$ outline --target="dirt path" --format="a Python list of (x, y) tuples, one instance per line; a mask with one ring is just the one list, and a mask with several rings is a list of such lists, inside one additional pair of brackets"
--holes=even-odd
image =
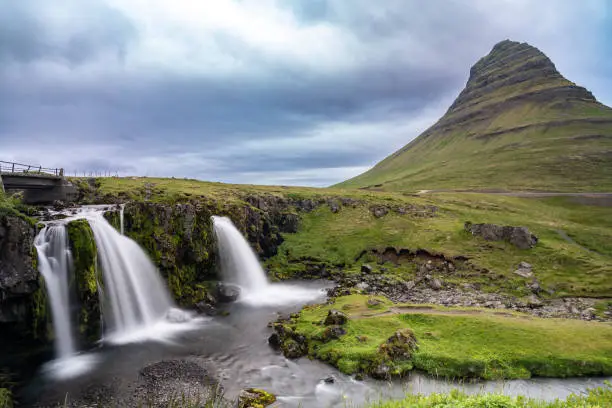
[(408, 306), (399, 306), (397, 307), (391, 307), (387, 310), (383, 312), (375, 314), (363, 314), (361, 317), (367, 318), (388, 316), (402, 314), (417, 314), (440, 315), (450, 315), (454, 316), (461, 315), (473, 316), (478, 315), (491, 315), (507, 317), (529, 318), (529, 316), (522, 316), (502, 311), (485, 311), (476, 309), (472, 310), (442, 310), (431, 307), (423, 306), (414, 307)]
[(511, 191), (488, 189), (483, 189), (479, 190), (421, 190), (416, 193), (420, 195), (435, 193), (465, 193), (486, 194), (507, 196), (523, 198), (538, 198), (561, 197), (567, 197), (574, 198), (574, 201), (580, 204), (589, 205), (595, 205), (599, 206), (612, 207), (612, 192), (556, 192), (534, 191)]

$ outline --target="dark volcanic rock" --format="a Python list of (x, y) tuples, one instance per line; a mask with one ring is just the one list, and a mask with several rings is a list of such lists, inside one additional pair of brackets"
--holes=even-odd
[(238, 286), (230, 284), (224, 283), (218, 283), (216, 289), (217, 296), (220, 302), (228, 303), (229, 302), (233, 302), (237, 300), (240, 295), (241, 290)]
[(343, 313), (337, 310), (333, 309), (329, 311), (324, 323), (326, 326), (337, 325), (341, 325), (345, 324), (348, 320), (348, 317)]
[(21, 321), (25, 319), (31, 299), (31, 295), (38, 289), (38, 273), (35, 267), (35, 252), (33, 244), (35, 233), (34, 228), (24, 220), (15, 216), (0, 215), (0, 323)]
[(505, 226), (501, 226), (494, 224), (473, 224), (469, 222), (465, 222), (465, 229), (473, 235), (480, 236), (486, 240), (491, 241), (506, 241), (521, 249), (529, 249), (534, 247), (538, 243), (538, 238), (534, 235), (525, 227)]

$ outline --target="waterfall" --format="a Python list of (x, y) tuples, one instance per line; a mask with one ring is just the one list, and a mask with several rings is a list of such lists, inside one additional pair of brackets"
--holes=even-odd
[(110, 336), (121, 337), (129, 336), (131, 332), (153, 325), (162, 319), (174, 306), (169, 294), (156, 268), (138, 244), (129, 238), (121, 234), (111, 226), (100, 212), (90, 214), (87, 218), (92, 229), (98, 250), (98, 257), (103, 276), (105, 293), (107, 297), (105, 301), (105, 322), (110, 332)]
[(290, 304), (297, 304), (314, 300), (325, 296), (322, 290), (304, 288), (296, 285), (269, 283), (256, 255), (247, 241), (229, 218), (216, 216), (211, 217), (217, 242), (218, 253), (222, 276), (226, 282), (234, 284), (241, 288), (241, 293), (239, 301), (253, 306), (274, 306)]
[(125, 235), (124, 232), (124, 216), (125, 204), (121, 204), (120, 207), (120, 231), (121, 235)]
[(229, 218), (225, 217), (213, 216), (212, 219), (218, 247), (221, 269), (226, 281), (240, 286), (243, 291), (254, 292), (265, 289), (268, 285), (266, 276), (260, 264), (256, 255), (248, 243)]
[(44, 277), (48, 297), (51, 308), (57, 358), (62, 359), (68, 358), (75, 353), (75, 347), (70, 316), (70, 303), (69, 280), (72, 267), (71, 255), (68, 244), (68, 238), (65, 225), (48, 225), (43, 228), (35, 239), (34, 244), (37, 250), (40, 274)]
[(97, 358), (91, 355), (77, 353), (71, 319), (70, 299), (75, 297), (70, 291), (69, 282), (73, 279), (72, 272), (73, 267), (66, 228), (66, 224), (76, 219), (86, 219), (91, 227), (98, 252), (98, 261), (102, 271), (102, 281), (98, 285), (105, 330), (104, 339), (114, 343), (122, 343), (149, 340), (164, 340), (178, 331), (193, 329), (203, 319), (193, 319), (189, 313), (176, 308), (157, 269), (137, 243), (114, 229), (103, 216), (106, 206), (86, 206), (65, 219), (56, 221), (44, 227), (35, 239), (39, 262), (39, 270), (44, 279), (52, 314), (57, 359), (49, 363), (45, 368), (55, 377), (65, 378), (79, 375), (91, 368)]

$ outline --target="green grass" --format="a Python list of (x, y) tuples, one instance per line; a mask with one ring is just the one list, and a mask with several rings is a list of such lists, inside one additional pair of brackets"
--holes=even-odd
[(368, 408), (602, 408), (612, 406), (612, 388), (609, 384), (603, 387), (589, 390), (585, 395), (571, 395), (567, 399), (548, 402), (522, 397), (511, 397), (493, 393), (487, 393), (475, 395), (468, 395), (455, 390), (445, 394), (433, 394), (428, 396), (420, 395), (409, 395), (404, 400), (379, 402), (372, 404)]
[[(336, 304), (309, 306), (301, 311), (297, 320), (288, 324), (296, 333), (306, 336), (309, 346), (309, 355), (330, 363), (349, 375), (358, 372), (369, 373), (382, 358), (378, 347), (398, 330), (410, 328), (418, 340), (418, 349), (409, 361), (388, 361), (395, 374), (402, 375), (414, 367), (435, 376), (450, 378), (462, 378), (471, 377), (487, 379), (518, 378), (528, 378), (534, 376), (559, 377), (612, 375), (612, 326), (608, 324), (565, 319), (539, 319), (516, 313), (502, 314), (488, 310), (468, 308), (449, 308), (415, 309), (415, 304), (403, 309), (390, 309), (390, 303), (382, 298), (383, 303), (373, 308), (367, 305), (367, 297), (362, 295), (352, 295), (336, 299)], [(350, 320), (344, 327), (347, 333), (339, 339), (323, 342), (320, 338), (326, 327), (320, 324), (330, 309), (337, 309), (349, 314)]]
[[(467, 269), (445, 279), (459, 283), (463, 281), (478, 282), (491, 290), (501, 290), (518, 295), (524, 294), (525, 280), (512, 273), (521, 261), (531, 262), (536, 277), (545, 288), (554, 291), (553, 296), (591, 296), (612, 297), (612, 208), (581, 205), (566, 198), (532, 199), (469, 193), (438, 193), (421, 198), (405, 197), (405, 204), (434, 205), (439, 208), (437, 217), (425, 218), (392, 212), (381, 218), (375, 218), (366, 205), (355, 208), (345, 207), (335, 214), (326, 207), (322, 207), (312, 213), (302, 215), (302, 221), (297, 234), (287, 234), (277, 256), (267, 261), (268, 268), (281, 276), (300, 268), (301, 259), (316, 259), (329, 265), (344, 265), (345, 270), (356, 269), (367, 259), (355, 260), (363, 250), (390, 247), (426, 250), (451, 256), (465, 255), (478, 269), (486, 268), (490, 273), (484, 274), (474, 269)], [(463, 226), (466, 221), (493, 223), (504, 225), (526, 226), (541, 239), (536, 247), (529, 250), (520, 250), (505, 242), (489, 242), (465, 232)], [(387, 264), (389, 269), (407, 277), (414, 273), (414, 264), (397, 267)], [(569, 242), (560, 234), (561, 229), (574, 241)]]

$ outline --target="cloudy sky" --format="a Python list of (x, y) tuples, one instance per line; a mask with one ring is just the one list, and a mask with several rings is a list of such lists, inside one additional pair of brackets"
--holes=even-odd
[(125, 175), (190, 177), (225, 182), (325, 186), (359, 174), (418, 135), (442, 115), (467, 80), (469, 68), (496, 43), (507, 38), (531, 43), (546, 53), (566, 77), (590, 89), (600, 101), (612, 106), (612, 2), (603, 0), (174, 0), (0, 0), (0, 159), (67, 168), (68, 172), (110, 171)]

